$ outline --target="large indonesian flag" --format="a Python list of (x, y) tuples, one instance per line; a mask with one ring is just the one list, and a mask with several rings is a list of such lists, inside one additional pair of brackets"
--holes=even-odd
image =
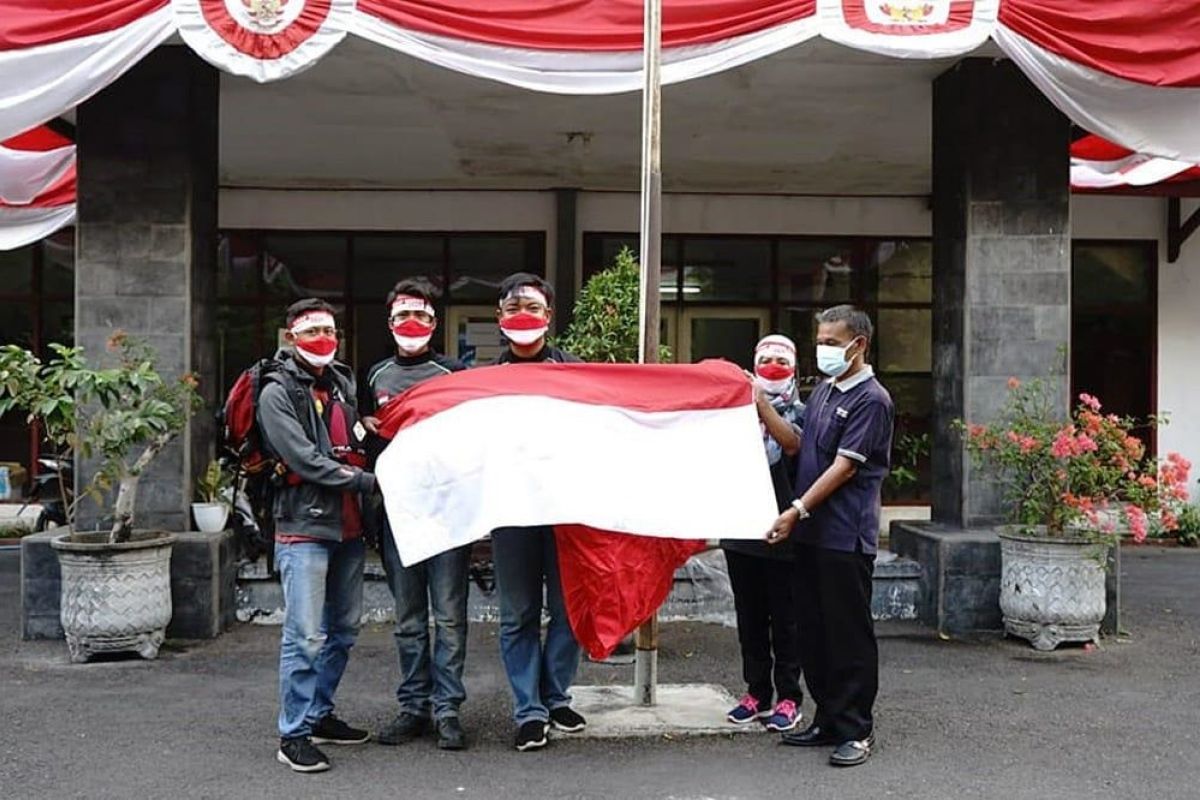
[[(287, 77), (311, 66), (349, 34), (451, 69), (540, 91), (585, 95), (629, 91), (640, 88), (643, 0), (155, 0), (0, 0), (0, 138), (11, 136), (61, 114), (86, 99), (176, 33), (200, 55), (222, 69), (262, 81)], [(1192, 0), (663, 0), (663, 79), (667, 84), (707, 75), (764, 57), (819, 36), (853, 48), (901, 58), (946, 58), (969, 54), (991, 38), (1059, 108), (1078, 124), (1134, 151), (1200, 163), (1200, 11)], [(803, 74), (797, 76), (796, 91), (805, 91)]]
[(691, 365), (516, 364), (469, 370), (422, 383), (390, 402), (380, 414), (384, 435), (394, 437), (378, 461), (377, 474), (401, 559), (407, 565), (479, 539), (498, 527), (555, 525), (568, 612), (578, 639), (593, 655), (602, 656), (655, 611), (669, 591), (674, 570), (710, 538), (763, 539), (777, 512), (750, 385), (739, 368), (724, 361)]

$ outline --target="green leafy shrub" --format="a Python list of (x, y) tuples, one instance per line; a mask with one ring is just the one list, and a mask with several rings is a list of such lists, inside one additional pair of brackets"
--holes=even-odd
[[(630, 249), (624, 247), (617, 255), (613, 265), (593, 275), (581, 291), (574, 308), (572, 322), (559, 342), (561, 347), (588, 362), (611, 363), (634, 363), (638, 361), (639, 341), (638, 328), (640, 292), (638, 263)], [(660, 345), (659, 361), (671, 361), (670, 349)]]

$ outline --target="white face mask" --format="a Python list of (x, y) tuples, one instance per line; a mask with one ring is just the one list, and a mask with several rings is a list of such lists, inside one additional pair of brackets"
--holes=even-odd
[(823, 373), (834, 378), (839, 377), (849, 369), (851, 361), (847, 359), (847, 352), (854, 344), (856, 340), (853, 340), (844, 347), (829, 345), (816, 345), (816, 360), (818, 369)]
[(540, 329), (530, 330), (504, 330), (503, 333), (510, 341), (519, 346), (526, 346), (534, 344), (545, 336), (548, 326)]

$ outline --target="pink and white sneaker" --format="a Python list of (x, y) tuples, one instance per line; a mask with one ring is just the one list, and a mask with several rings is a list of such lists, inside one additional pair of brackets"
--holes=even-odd
[(791, 700), (782, 700), (775, 707), (766, 724), (766, 728), (771, 731), (782, 732), (790, 731), (797, 727), (803, 717), (796, 703)]
[(770, 716), (771, 712), (767, 710), (760, 710), (760, 702), (747, 693), (741, 699), (738, 704), (727, 713), (727, 720), (735, 724), (746, 724)]

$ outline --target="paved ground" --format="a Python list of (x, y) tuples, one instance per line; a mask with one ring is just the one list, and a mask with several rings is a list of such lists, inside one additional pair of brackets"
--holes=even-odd
[[(1133, 635), (1092, 652), (1077, 649), (1046, 655), (995, 637), (946, 642), (913, 625), (881, 625), (882, 692), (878, 708), (879, 752), (868, 765), (844, 772), (825, 766), (825, 753), (780, 748), (771, 735), (672, 740), (574, 741), (558, 738), (547, 751), (520, 755), (509, 748), (508, 699), (497, 659), (494, 627), (479, 625), (472, 630), (465, 721), (474, 736), (474, 749), (462, 754), (439, 753), (428, 740), (395, 749), (372, 745), (335, 751), (335, 770), (318, 776), (296, 776), (273, 762), (274, 666), (278, 629), (244, 626), (215, 642), (175, 645), (159, 661), (70, 666), (57, 643), (20, 643), (16, 633), (16, 553), (0, 552), (0, 797), (443, 798), (755, 798), (759, 797), (934, 798), (1200, 798), (1200, 676), (1199, 552), (1140, 548), (1125, 553), (1126, 627)], [(677, 623), (663, 626), (662, 680), (719, 683), (738, 690), (734, 632), (712, 625)], [(378, 725), (390, 715), (390, 689), (396, 673), (389, 633), (375, 628), (362, 636), (343, 685), (340, 709), (346, 718)], [(580, 682), (607, 683), (631, 680), (630, 668), (585, 664)]]

